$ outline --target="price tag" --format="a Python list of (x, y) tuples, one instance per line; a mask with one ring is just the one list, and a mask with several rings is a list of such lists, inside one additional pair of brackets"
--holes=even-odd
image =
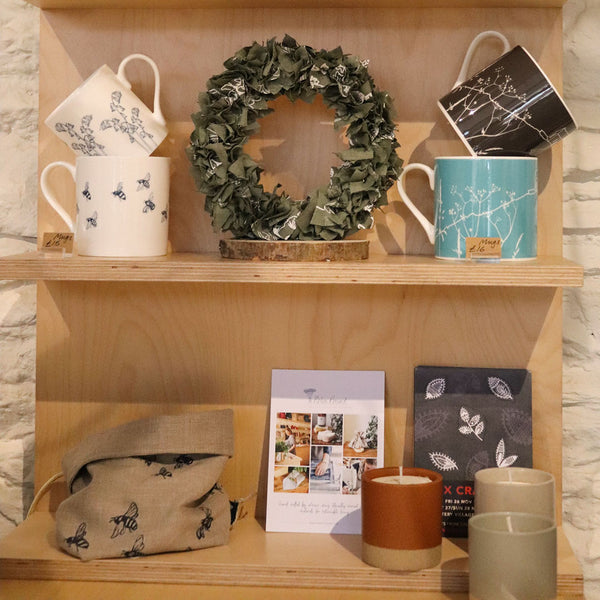
[(466, 259), (501, 259), (501, 239), (493, 237), (466, 237)]
[(74, 234), (70, 232), (65, 233), (59, 232), (60, 233), (46, 232), (43, 234), (42, 249), (45, 252), (59, 252), (72, 254), (73, 250)]

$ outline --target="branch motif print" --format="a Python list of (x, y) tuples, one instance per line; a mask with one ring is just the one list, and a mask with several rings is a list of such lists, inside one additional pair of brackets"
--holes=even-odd
[(460, 419), (466, 424), (459, 427), (459, 432), (464, 435), (469, 435), (473, 434), (478, 440), (483, 441), (481, 435), (485, 428), (485, 424), (481, 417), (481, 415), (477, 414), (470, 416), (469, 411), (464, 407), (460, 407)]
[(85, 156), (106, 155), (105, 147), (97, 142), (94, 136), (94, 132), (91, 127), (92, 115), (85, 115), (81, 120), (79, 127), (77, 129), (75, 124), (67, 122), (59, 122), (55, 124), (55, 130), (59, 133), (65, 133), (74, 140), (71, 144), (71, 148), (76, 152)]
[(153, 139), (153, 135), (145, 130), (143, 122), (139, 115), (139, 108), (135, 107), (131, 109), (129, 117), (126, 110), (121, 104), (122, 93), (116, 89), (111, 95), (110, 110), (118, 115), (110, 119), (104, 119), (99, 126), (101, 130), (112, 129), (116, 132), (127, 135), (131, 144), (137, 143), (150, 153), (154, 150), (153, 145), (147, 142)]
[[(476, 147), (485, 140), (497, 138), (512, 134), (523, 129), (533, 130), (540, 140), (551, 143), (551, 137), (545, 130), (535, 126), (532, 121), (532, 115), (528, 109), (514, 111), (513, 107), (520, 108), (527, 105), (528, 98), (526, 94), (518, 94), (510, 75), (505, 72), (503, 67), (499, 66), (487, 76), (478, 78), (473, 85), (462, 85), (456, 88), (456, 93), (461, 95), (447, 108), (452, 112), (454, 120), (458, 121), (468, 118), (468, 116), (489, 106), (489, 117), (488, 122), (474, 133), (464, 136), (471, 146)], [(502, 150), (502, 145), (489, 147), (485, 142), (486, 151)]]
[[(453, 204), (445, 209), (443, 203), (436, 203), (436, 209), (435, 222), (443, 225), (436, 230), (436, 235), (444, 240), (448, 237), (456, 239), (456, 256), (462, 256), (465, 238), (478, 235), (477, 227), (480, 222), (488, 222), (492, 230), (490, 236), (500, 238), (503, 245), (509, 240), (519, 219), (520, 213), (528, 204), (530, 199), (536, 197), (536, 189), (530, 189), (518, 196), (512, 191), (504, 190), (493, 184), (490, 188), (480, 189), (469, 186), (460, 191), (455, 185), (451, 189), (451, 194), (454, 200)], [(495, 195), (503, 195), (502, 201), (497, 206), (490, 208), (493, 204), (491, 199)], [(519, 255), (520, 238), (515, 245), (513, 253), (513, 258)]]

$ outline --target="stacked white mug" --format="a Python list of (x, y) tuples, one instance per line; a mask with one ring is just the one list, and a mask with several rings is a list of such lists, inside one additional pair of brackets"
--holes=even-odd
[[(157, 256), (167, 254), (168, 239), (170, 159), (151, 155), (167, 135), (166, 123), (160, 108), (160, 77), (156, 63), (144, 54), (132, 54), (122, 59), (116, 74), (106, 65), (101, 66), (62, 102), (45, 120), (47, 126), (76, 153), (75, 165), (61, 160), (48, 164), (41, 173), (40, 183), (43, 195), (74, 234), (77, 251), (80, 255), (117, 257)], [(152, 111), (134, 94), (124, 72), (128, 62), (135, 59), (143, 60), (151, 66), (154, 74), (154, 106)], [(51, 181), (51, 172), (58, 168), (66, 169), (75, 181), (76, 215), (72, 218), (56, 197)]]

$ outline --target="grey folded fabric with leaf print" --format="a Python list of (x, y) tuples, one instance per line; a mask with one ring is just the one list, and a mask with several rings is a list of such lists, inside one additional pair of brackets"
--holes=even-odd
[(219, 483), (224, 466), (233, 453), (233, 414), (231, 410), (217, 410), (181, 415), (166, 415), (135, 421), (89, 436), (64, 456), (62, 464), (70, 495), (59, 505), (56, 515), (56, 534), (59, 547), (82, 560), (115, 557), (131, 557), (164, 552), (192, 550), (228, 543), (231, 515), (229, 498)]

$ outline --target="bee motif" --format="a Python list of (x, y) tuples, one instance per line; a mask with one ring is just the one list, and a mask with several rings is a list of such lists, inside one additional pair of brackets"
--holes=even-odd
[(205, 514), (205, 516), (196, 532), (197, 539), (203, 539), (207, 531), (211, 528), (213, 520), (212, 511), (208, 508), (201, 507)]
[(80, 548), (86, 549), (89, 547), (89, 543), (87, 539), (85, 539), (86, 531), (86, 522), (81, 522), (76, 531), (75, 535), (67, 537), (64, 541), (69, 547), (75, 545), (78, 552)]
[(155, 209), (155, 204), (153, 200), (153, 194), (150, 194), (150, 197), (145, 201), (144, 205), (143, 212), (146, 213)]
[(131, 558), (135, 557), (144, 556), (142, 551), (145, 547), (144, 540), (144, 536), (140, 535), (135, 541), (131, 549), (131, 550), (122, 551), (122, 555), (126, 558)]
[(138, 508), (135, 502), (132, 502), (124, 514), (115, 516), (110, 518), (109, 522), (114, 522), (115, 526), (112, 533), (111, 539), (123, 534), (126, 530), (135, 531), (138, 526), (136, 519), (139, 513)]
[(172, 472), (167, 469), (167, 468), (163, 466), (163, 467), (160, 468), (159, 472), (154, 475), (157, 476), (162, 476), (164, 480), (165, 479), (169, 477), (172, 477)]
[(185, 465), (189, 465), (193, 463), (193, 459), (192, 457), (188, 455), (183, 454), (176, 457), (175, 462), (175, 467), (173, 467), (177, 469), (182, 467)]
[(168, 213), (166, 209), (162, 211), (161, 212), (161, 222), (165, 222), (166, 221), (168, 217)]
[(145, 188), (145, 189), (149, 189), (150, 185), (150, 173), (147, 173), (145, 177), (141, 179), (138, 179), (137, 182), (138, 186), (136, 191), (139, 191)]
[(97, 227), (97, 211), (94, 211), (94, 212), (90, 217), (86, 218), (86, 223), (85, 227), (86, 229), (90, 229), (92, 227)]
[(92, 196), (91, 197), (91, 193), (89, 190), (89, 182), (86, 182), (85, 185), (84, 189), (82, 190), (82, 194), (87, 200), (91, 200)]
[(122, 188), (123, 188), (123, 183), (119, 182), (117, 189), (112, 192), (113, 196), (117, 197), (122, 201), (126, 200), (126, 195)]

